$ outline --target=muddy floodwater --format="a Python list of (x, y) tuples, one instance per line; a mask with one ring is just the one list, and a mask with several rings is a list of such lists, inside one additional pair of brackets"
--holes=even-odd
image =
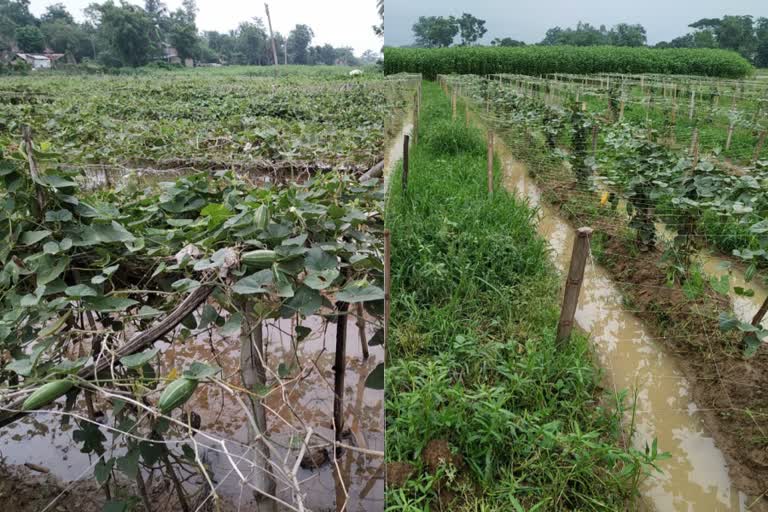
[[(300, 323), (312, 330), (308, 337), (297, 344), (293, 335), (295, 327), (291, 320), (267, 321), (264, 330), (269, 369), (276, 374), (281, 364), (291, 373), (282, 381), (291, 381), (281, 390), (271, 392), (266, 401), (269, 432), (272, 440), (279, 448), (271, 453), (273, 460), (288, 460), (292, 466), (303, 437), (302, 422), (327, 439), (333, 439), (333, 371), (336, 324), (314, 315)], [(0, 454), (5, 465), (36, 464), (46, 469), (64, 485), (91, 479), (96, 459), (82, 453), (72, 439), (73, 430), (78, 428), (73, 422), (63, 426), (59, 415), (40, 413), (25, 418), (0, 431)], [(346, 503), (346, 510), (382, 510), (384, 489), (383, 460), (380, 456), (345, 449), (335, 464), (330, 460), (317, 469), (299, 469), (297, 477), (305, 497), (303, 505), (313, 512), (337, 511)], [(366, 378), (384, 359), (383, 347), (377, 343), (370, 347), (370, 357), (363, 359), (358, 326), (350, 317), (347, 328), (347, 366), (345, 374), (345, 444), (377, 452), (384, 451), (384, 424), (383, 391), (364, 387)], [(246, 418), (240, 405), (220, 388), (211, 384), (200, 386), (185, 409), (201, 416), (200, 430), (224, 440), (233, 455), (245, 454), (248, 437)], [(239, 341), (237, 336), (230, 338), (202, 335), (171, 346), (160, 344), (163, 350), (160, 357), (161, 375), (176, 369), (179, 373), (194, 361), (204, 361), (222, 368), (227, 381), (237, 381), (239, 365)], [(233, 510), (277, 511), (283, 508), (255, 502), (252, 491), (242, 485), (226, 456), (219, 450), (203, 448), (201, 456), (212, 470), (216, 491)], [(379, 320), (367, 316), (365, 325), (366, 339), (380, 339), (382, 326)], [(176, 510), (168, 493), (168, 503), (157, 501), (155, 511)], [(185, 483), (188, 489), (206, 488), (203, 479), (193, 478)], [(278, 482), (278, 496), (291, 502), (290, 490)], [(327, 443), (318, 436), (309, 445), (320, 447)], [(239, 469), (247, 474), (249, 465), (245, 462)], [(210, 446), (211, 442), (197, 436), (201, 444)], [(115, 455), (121, 454), (121, 445), (117, 445)]]
[[(600, 266), (590, 259), (587, 266), (576, 317), (579, 327), (589, 333), (596, 354), (606, 373), (608, 384), (617, 390), (626, 389), (630, 392), (629, 398), (636, 396), (635, 425), (636, 433), (631, 442), (639, 449), (658, 438), (659, 451), (669, 452), (671, 456), (657, 463), (663, 473), (655, 473), (642, 483), (640, 508), (647, 511), (664, 512), (726, 512), (747, 511), (751, 500), (732, 485), (725, 458), (705, 429), (703, 420), (692, 400), (688, 382), (674, 361), (638, 318), (625, 308), (620, 291)], [(503, 163), (506, 187), (520, 197), (526, 198), (539, 211), (538, 230), (551, 246), (553, 260), (560, 272), (567, 272), (575, 229), (542, 202), (540, 191), (528, 173), (525, 165), (516, 161), (503, 144), (497, 144), (497, 152)], [(745, 311), (753, 306), (744, 304)]]

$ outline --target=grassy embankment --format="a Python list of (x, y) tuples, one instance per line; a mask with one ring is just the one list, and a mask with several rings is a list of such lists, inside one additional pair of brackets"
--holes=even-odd
[(600, 374), (593, 364), (586, 338), (578, 336), (561, 348), (553, 341), (558, 316), (559, 280), (549, 260), (546, 242), (537, 236), (530, 207), (502, 190), (498, 162), (494, 198), (488, 199), (484, 136), (478, 129), (465, 129), (461, 119), (452, 124), (449, 102), (436, 84), (426, 83), (424, 89), (419, 145), (413, 149), (407, 195), (402, 192), (399, 167), (395, 169), (386, 214), (392, 237), (392, 311), (386, 393), (388, 482), (387, 511), (452, 510), (508, 511), (513, 510), (623, 510), (636, 489), (645, 455), (622, 448), (621, 408), (599, 388)]

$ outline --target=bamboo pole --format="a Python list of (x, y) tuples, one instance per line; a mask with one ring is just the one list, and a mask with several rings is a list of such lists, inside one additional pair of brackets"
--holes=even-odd
[(343, 302), (337, 302), (337, 311), (336, 342), (334, 372), (334, 415), (335, 437), (336, 441), (341, 441), (344, 424), (344, 390), (346, 363), (346, 340), (347, 312), (349, 307), (349, 303)]
[[(240, 339), (240, 370), (242, 386), (248, 390), (253, 390), (266, 385), (266, 357), (262, 321), (253, 313), (252, 303), (245, 300), (240, 303), (240, 308), (244, 313)], [(254, 485), (263, 495), (273, 495), (276, 488), (276, 482), (270, 466), (270, 449), (265, 439), (268, 434), (266, 411), (263, 400), (253, 393), (248, 393), (247, 397), (249, 405), (255, 421), (256, 432), (251, 425), (248, 430), (248, 444), (254, 446), (252, 457), (255, 471), (253, 475)]]
[(407, 192), (407, 188), (409, 169), (409, 143), (410, 137), (406, 134), (403, 141), (403, 159), (402, 180), (401, 178), (403, 191), (405, 193)]
[(759, 158), (761, 152), (766, 138), (767, 131), (765, 129), (761, 131), (754, 153), (752, 161), (753, 165), (756, 163)]
[(275, 70), (274, 68), (275, 74), (276, 79), (278, 75), (278, 65), (279, 65), (276, 47), (275, 40), (272, 27), (271, 18), (268, 5), (269, 4), (265, 3), (265, 8), (266, 14), (268, 21), (268, 25), (270, 33), (271, 42), (272, 50), (274, 60)]
[(487, 162), (487, 170), (488, 190), (489, 196), (493, 196), (493, 179), (494, 175), (493, 171), (494, 163), (494, 137), (493, 132), (489, 130), (488, 133), (488, 139)]
[(369, 358), (369, 347), (365, 329), (366, 328), (366, 324), (364, 316), (364, 310), (363, 303), (357, 303), (356, 306), (357, 319), (356, 320), (356, 325), (358, 328), (358, 334), (360, 339), (363, 358), (364, 360)]
[(468, 101), (465, 100), (464, 104), (465, 106), (465, 128), (469, 128), (470, 121), (470, 117)]
[(590, 248), (590, 236), (593, 230), (588, 227), (582, 227), (577, 230), (577, 235), (574, 242), (568, 275), (566, 282), (564, 296), (557, 330), (556, 341), (560, 345), (569, 339), (573, 328), (576, 309), (578, 304), (578, 300), (584, 276), (584, 271)]
[(756, 327), (761, 325), (763, 319), (768, 311), (768, 299), (767, 297), (753, 318), (751, 324)]
[(457, 116), (457, 94), (455, 88), (452, 91), (452, 121), (455, 121)]
[(419, 111), (420, 107), (419, 105), (418, 94), (415, 94), (415, 104), (413, 116), (413, 135), (414, 139), (413, 141), (414, 145), (418, 144), (419, 120)]
[(597, 150), (598, 136), (599, 128), (598, 124), (595, 123), (592, 128), (592, 149), (593, 155), (596, 155)]
[(694, 115), (695, 111), (695, 90), (693, 89), (692, 88), (691, 93), (689, 111), (689, 120), (693, 120)]
[(383, 234), (384, 242), (384, 260), (383, 264), (384, 268), (384, 343), (386, 347), (388, 341), (391, 300), (391, 234), (389, 229), (385, 229)]
[(691, 147), (692, 161), (692, 169), (694, 172), (698, 164), (699, 158), (699, 132), (698, 128), (694, 128), (692, 135), (692, 143)]
[(730, 149), (732, 141), (735, 126), (733, 122), (730, 122), (727, 134), (727, 138), (725, 146), (726, 151)]

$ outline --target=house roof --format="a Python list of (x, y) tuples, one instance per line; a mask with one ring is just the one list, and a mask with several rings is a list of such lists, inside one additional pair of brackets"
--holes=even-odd
[(37, 54), (17, 53), (16, 55), (24, 59), (28, 58), (34, 60), (51, 60), (48, 56)]

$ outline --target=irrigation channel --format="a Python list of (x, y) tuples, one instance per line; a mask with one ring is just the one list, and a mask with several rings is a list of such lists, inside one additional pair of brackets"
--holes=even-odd
[[(642, 510), (658, 512), (675, 511), (731, 511), (764, 510), (764, 504), (740, 491), (731, 481), (726, 458), (707, 430), (701, 413), (692, 398), (689, 383), (672, 355), (665, 350), (639, 318), (629, 311), (619, 289), (607, 272), (590, 257), (585, 274), (575, 318), (579, 328), (589, 333), (599, 362), (606, 371), (607, 385), (617, 390), (628, 389), (635, 400), (633, 444), (640, 449), (657, 439), (660, 451), (668, 452), (671, 457), (657, 461), (662, 473), (654, 473), (641, 484)], [(518, 161), (502, 141), (494, 139), (495, 156), (501, 161), (506, 189), (527, 199), (538, 212), (537, 230), (551, 245), (553, 262), (561, 273), (567, 273), (576, 232), (574, 227), (543, 201), (541, 191), (523, 162)], [(705, 272), (717, 276), (729, 274), (733, 284), (744, 286), (743, 274), (727, 260), (703, 252), (700, 256)], [(749, 298), (732, 294), (734, 312), (745, 321), (750, 320), (765, 298), (766, 289), (750, 284), (756, 295)], [(484, 124), (475, 113), (469, 113), (474, 122)]]

